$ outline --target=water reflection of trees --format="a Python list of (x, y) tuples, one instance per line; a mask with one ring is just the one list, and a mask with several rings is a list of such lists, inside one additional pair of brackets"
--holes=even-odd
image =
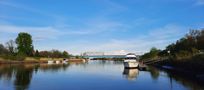
[[(170, 72), (166, 71), (163, 72), (167, 74), (168, 75), (164, 75), (168, 78), (169, 78), (169, 81), (171, 88), (174, 88), (174, 84), (173, 84), (174, 82), (172, 81), (176, 81), (176, 82), (181, 84), (185, 86), (186, 87), (190, 88), (190, 90), (203, 90), (204, 88), (204, 86), (201, 85), (203, 85), (202, 82), (199, 82), (195, 80), (193, 80), (188, 77), (181, 75), (180, 75), (177, 73)], [(159, 70), (158, 69), (153, 67), (149, 67), (148, 73), (149, 72), (150, 72), (152, 79), (157, 79), (161, 76), (163, 76), (159, 73), (164, 71)]]
[(22, 65), (17, 67), (16, 68), (16, 69), (14, 73), (15, 73), (15, 79), (14, 84), (16, 88), (16, 90), (23, 90), (28, 89), (30, 82), (32, 78), (34, 68), (31, 66), (32, 67), (28, 66), (28, 67), (24, 65)]
[[(192, 78), (186, 76), (180, 75), (177, 74), (179, 73), (175, 73), (167, 72), (167, 74), (171, 81), (172, 79), (185, 86), (186, 87), (190, 88), (190, 90), (203, 90), (204, 89), (203, 82), (200, 82)], [(173, 84), (173, 82), (170, 83)]]
[(0, 68), (0, 79), (5, 79), (3, 80), (12, 81), (10, 80), (14, 79), (14, 85), (16, 90), (24, 90), (28, 88), (31, 80), (32, 78), (33, 71), (33, 67), (32, 67), (28, 65), (1, 65)]
[(13, 66), (8, 66), (0, 65), (0, 79), (11, 80), (14, 68)]
[(148, 70), (150, 72), (152, 79), (157, 80), (160, 74), (160, 71), (157, 69), (153, 67), (149, 67)]
[(53, 71), (55, 72), (59, 70), (66, 70), (69, 66), (69, 64), (55, 64), (51, 65), (45, 64), (24, 64), (20, 65), (0, 65), (0, 80), (3, 80), (12, 81), (12, 79), (14, 80), (13, 83), (14, 85), (16, 90), (24, 90), (28, 89), (31, 81), (32, 80), (32, 76), (35, 71), (36, 74), (39, 70), (44, 71)]

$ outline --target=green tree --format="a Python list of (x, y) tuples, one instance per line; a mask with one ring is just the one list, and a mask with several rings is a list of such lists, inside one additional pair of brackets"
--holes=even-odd
[(150, 54), (150, 58), (157, 58), (159, 53), (161, 50), (158, 49), (154, 47), (152, 49), (151, 47)]
[(63, 54), (62, 52), (64, 58), (68, 58), (69, 56), (68, 52), (64, 51), (63, 50)]
[(53, 58), (58, 58), (62, 57), (62, 53), (58, 50), (52, 50), (51, 53), (52, 53), (51, 56)]
[(159, 53), (162, 51), (154, 47), (152, 48), (151, 48), (150, 52), (146, 53), (140, 57), (142, 58), (140, 59), (148, 59), (153, 58), (157, 58), (159, 54)]
[(18, 52), (19, 53), (23, 53), (29, 56), (32, 56), (33, 54), (33, 46), (32, 41), (33, 43), (32, 38), (33, 37), (29, 34), (24, 32), (20, 32), (22, 33), (19, 33), (17, 39), (16, 37), (16, 41)]

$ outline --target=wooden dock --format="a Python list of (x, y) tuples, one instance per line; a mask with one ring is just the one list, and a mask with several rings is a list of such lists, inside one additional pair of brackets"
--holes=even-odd
[(142, 62), (140, 62), (139, 65), (139, 69), (142, 70), (146, 70), (147, 69), (147, 65)]

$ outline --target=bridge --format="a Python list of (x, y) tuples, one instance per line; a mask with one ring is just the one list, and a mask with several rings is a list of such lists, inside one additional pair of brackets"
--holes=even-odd
[(105, 58), (109, 58), (107, 59), (116, 58), (125, 58), (126, 55), (86, 55), (88, 56), (84, 56), (82, 57), (91, 59), (95, 58), (99, 59), (102, 58), (100, 59)]
[[(124, 59), (126, 55), (126, 53), (121, 53), (123, 54), (119, 53), (115, 54), (117, 53), (111, 53), (97, 52), (86, 52), (81, 55), (85, 58), (92, 59), (105, 59), (103, 58), (108, 59)], [(139, 55), (135, 55), (138, 57), (139, 57)]]
[(100, 59), (104, 58), (108, 59), (117, 58), (125, 58), (126, 55), (116, 55), (106, 54), (103, 52), (85, 52), (84, 54), (83, 52), (83, 57), (86, 58), (92, 59), (95, 58)]

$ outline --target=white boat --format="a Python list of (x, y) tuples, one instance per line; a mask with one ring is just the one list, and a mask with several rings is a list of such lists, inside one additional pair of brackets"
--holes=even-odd
[(53, 64), (55, 62), (53, 60), (49, 60), (48, 63), (49, 64)]
[(67, 64), (67, 61), (63, 61), (63, 64)]
[(60, 61), (56, 61), (56, 64), (60, 64)]
[(139, 61), (137, 59), (136, 55), (131, 53), (130, 53), (126, 55), (124, 62), (124, 67), (127, 68), (138, 68), (139, 66)]

